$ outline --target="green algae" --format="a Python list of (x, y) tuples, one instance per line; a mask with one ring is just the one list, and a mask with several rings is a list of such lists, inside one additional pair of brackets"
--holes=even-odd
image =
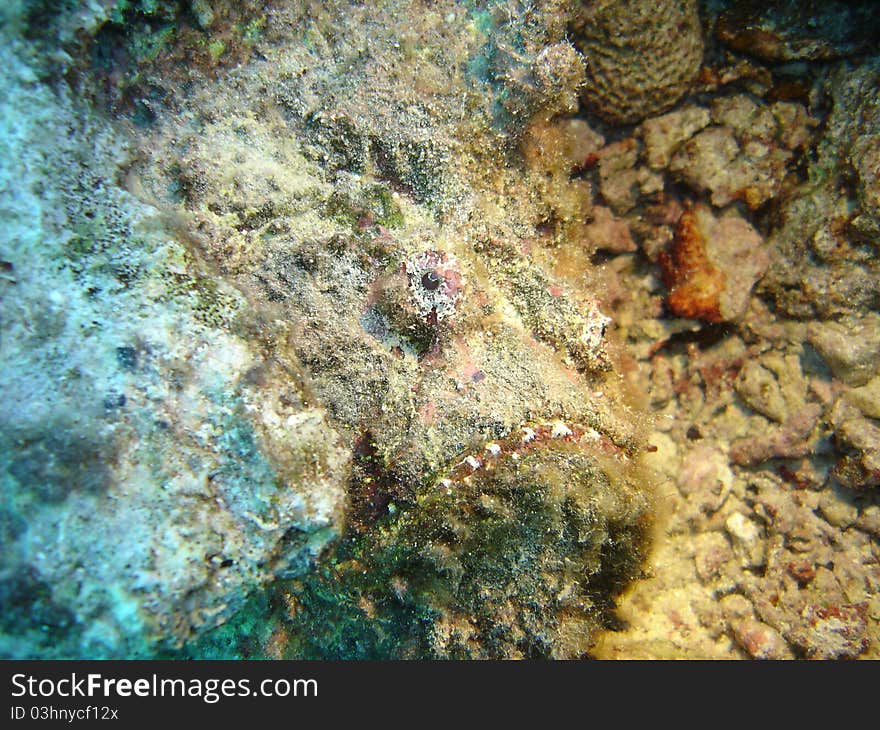
[(639, 573), (647, 545), (650, 521), (639, 482), (626, 483), (605, 473), (600, 460), (585, 454), (580, 448), (561, 442), (523, 454), (521, 460), (501, 461), (495, 469), (453, 482), (441, 479), (409, 503), (404, 501), (367, 532), (351, 532), (314, 570), (297, 581), (276, 583), (260, 607), (245, 611), (224, 628), (205, 637), (193, 652), (210, 655), (217, 645), (254, 647), (246, 638), (255, 622), (254, 610), (268, 610), (272, 625), (283, 628), (285, 658), (306, 659), (494, 658), (578, 656), (587, 652), (594, 633), (613, 620), (613, 596)]
[(361, 231), (366, 227), (377, 225), (390, 229), (404, 228), (405, 218), (400, 206), (394, 199), (394, 193), (386, 186), (377, 183), (359, 192), (358, 198), (354, 199), (346, 193), (336, 192), (330, 195), (325, 204), (324, 215), (341, 226), (355, 232)]

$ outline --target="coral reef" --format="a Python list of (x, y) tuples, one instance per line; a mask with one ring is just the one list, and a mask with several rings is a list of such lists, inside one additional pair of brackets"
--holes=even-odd
[(880, 654), (880, 323), (878, 315), (878, 63), (867, 3), (525, 2), (156, 2), (6, 3), (1, 33), (0, 196), (6, 216), (0, 239), (0, 493), (0, 655), (14, 657), (530, 658), (549, 657), (877, 658)]
[[(612, 175), (618, 186), (604, 185), (643, 255), (658, 264), (665, 286), (621, 254), (608, 263), (621, 280), (609, 312), (638, 362), (626, 376), (645, 388), (657, 414), (651, 460), (667, 481), (657, 487), (672, 514), (650, 563), (651, 577), (633, 584), (617, 611), (627, 628), (603, 634), (592, 655), (603, 657), (726, 658), (876, 658), (880, 649), (877, 543), (876, 301), (874, 186), (875, 94), (867, 79), (876, 77), (876, 59), (768, 68), (709, 42), (705, 68), (686, 107), (642, 122), (633, 135), (636, 153)], [(728, 234), (715, 235), (716, 258), (709, 257), (705, 228), (730, 216), (745, 234), (736, 255), (728, 247)], [(720, 318), (720, 293), (727, 287), (736, 298), (736, 317)], [(661, 176), (660, 193), (647, 194), (634, 183), (650, 171)], [(863, 45), (871, 30), (852, 27), (850, 39)], [(708, 325), (695, 326), (669, 316), (701, 318)], [(817, 24), (810, 33), (833, 37)], [(668, 316), (657, 318), (661, 301)]]

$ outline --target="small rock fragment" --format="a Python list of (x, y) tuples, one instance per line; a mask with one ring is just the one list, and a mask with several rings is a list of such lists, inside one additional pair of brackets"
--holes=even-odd
[(625, 221), (615, 217), (607, 207), (601, 206), (595, 206), (591, 212), (592, 221), (584, 227), (584, 232), (587, 238), (587, 242), (591, 250), (601, 250), (613, 253), (627, 253), (636, 251), (637, 247), (633, 239), (628, 226)]
[(793, 632), (792, 639), (806, 651), (809, 658), (816, 659), (829, 659), (856, 658), (868, 648), (867, 627), (867, 602), (854, 604), (821, 606), (810, 604), (803, 610), (802, 616), (809, 627)]
[(756, 361), (747, 361), (741, 370), (735, 383), (736, 391), (746, 402), (751, 408), (772, 420), (780, 423), (786, 421), (788, 414), (786, 404), (779, 384), (772, 372)]
[(834, 526), (844, 530), (853, 525), (858, 517), (858, 509), (845, 494), (832, 486), (823, 492), (820, 498), (819, 507), (823, 517)]
[(733, 513), (725, 523), (725, 529), (731, 537), (743, 561), (744, 566), (755, 567), (762, 565), (765, 559), (764, 552), (764, 544), (761, 538), (761, 531), (757, 525), (740, 513)]
[(873, 504), (862, 509), (855, 525), (860, 529), (880, 539), (880, 505)]
[(661, 253), (659, 258), (666, 286), (670, 289), (667, 302), (672, 312), (679, 316), (715, 323), (738, 320), (745, 313), (751, 290), (768, 266), (769, 260), (759, 233), (735, 211), (731, 210), (719, 217), (714, 216), (707, 206), (700, 204), (682, 214), (671, 249)]
[(738, 644), (754, 659), (775, 660), (788, 659), (792, 658), (792, 654), (787, 644), (781, 635), (771, 627), (755, 619), (742, 619), (731, 624), (734, 637)]
[(680, 145), (709, 124), (711, 120), (709, 111), (702, 107), (690, 107), (646, 120), (641, 126), (642, 136), (645, 146), (645, 158), (649, 166), (655, 170), (665, 169), (669, 164), (673, 155)]
[(742, 465), (756, 464), (771, 458), (798, 458), (806, 455), (812, 450), (808, 442), (823, 408), (818, 404), (810, 403), (794, 415), (782, 426), (772, 430), (761, 436), (749, 437), (737, 440), (732, 446), (730, 454), (734, 463)]
[(854, 318), (848, 322), (816, 322), (811, 324), (808, 330), (808, 341), (819, 353), (837, 378), (850, 385), (859, 386), (867, 384), (877, 372), (880, 365), (880, 315), (869, 313), (860, 319)]
[[(842, 421), (835, 429), (836, 446), (842, 454), (832, 472), (839, 482), (850, 489), (864, 490), (880, 486), (880, 428), (868, 419), (853, 417)], [(832, 418), (835, 418), (836, 407), (832, 412)]]
[(707, 534), (698, 536), (697, 552), (694, 558), (697, 575), (704, 584), (718, 576), (720, 567), (735, 557), (728, 541), (720, 532), (712, 532)]
[(731, 622), (754, 618), (754, 609), (751, 602), (743, 595), (737, 593), (733, 593), (724, 596), (720, 601), (720, 603), (724, 617)]
[(622, 215), (628, 212), (636, 205), (639, 195), (640, 173), (635, 167), (638, 157), (638, 145), (634, 138), (628, 138), (611, 144), (600, 151), (599, 166), (600, 190), (605, 201), (616, 214)]
[(865, 416), (871, 418), (880, 420), (880, 377), (875, 377), (863, 386), (857, 387), (850, 390), (845, 394), (844, 398)]

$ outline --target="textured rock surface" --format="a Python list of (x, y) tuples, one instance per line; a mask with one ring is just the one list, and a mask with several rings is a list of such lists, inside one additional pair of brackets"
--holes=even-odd
[(755, 55), (769, 61), (818, 60), (830, 59), (872, 50), (880, 38), (880, 23), (877, 18), (874, 4), (868, 0), (805, 0), (737, 0), (730, 9), (724, 11), (718, 21), (716, 32), (720, 40), (734, 49)]
[(838, 322), (817, 322), (810, 325), (807, 332), (808, 342), (815, 348), (836, 377), (849, 385), (862, 386), (869, 382), (880, 369), (880, 316), (873, 312), (868, 312), (861, 318), (850, 317)]
[(711, 118), (709, 111), (701, 107), (690, 107), (649, 119), (642, 124), (641, 131), (646, 146), (645, 157), (648, 164), (652, 169), (665, 169), (669, 164), (673, 155), (682, 143), (710, 124)]
[(136, 200), (114, 182), (128, 154), (115, 132), (61, 88), (55, 93), (35, 81), (26, 46), (3, 45), (2, 201), (7, 218), (0, 243), (4, 268), (0, 421), (0, 483), (3, 495), (2, 595), (4, 608), (0, 653), (9, 656), (145, 657), (163, 646), (174, 646), (223, 621), (239, 607), (247, 591), (285, 572), (302, 573), (340, 527), (349, 457), (321, 409), (305, 401), (298, 367), (259, 343), (242, 323), (252, 314), (240, 294), (204, 269), (168, 228), (159, 211)]
[[(623, 278), (613, 315), (639, 363), (627, 377), (644, 384), (658, 416), (650, 442), (671, 516), (651, 562), (652, 578), (634, 584), (617, 612), (629, 625), (622, 631), (605, 633), (593, 654), (604, 657), (876, 658), (880, 649), (877, 464), (876, 323), (874, 313), (873, 204), (863, 204), (873, 186), (871, 155), (876, 134), (874, 90), (867, 81), (876, 75), (875, 60), (784, 69), (775, 80), (760, 63), (719, 54), (711, 47), (700, 83), (713, 92), (696, 105), (642, 122), (636, 136), (645, 146), (630, 169), (633, 180), (644, 165), (664, 178), (663, 193), (653, 198), (637, 195), (623, 217), (643, 253), (680, 273), (669, 285), (687, 288), (685, 272), (703, 294), (716, 294), (748, 255), (746, 246), (722, 266), (708, 267), (703, 245), (690, 257), (680, 232), (694, 223), (693, 208), (724, 205), (756, 231), (771, 262), (735, 325), (684, 327), (681, 321), (657, 319), (658, 305), (667, 294), (659, 284), (619, 257), (611, 263)], [(702, 136), (727, 142), (730, 154), (698, 154)]]
[(566, 38), (565, 25), (570, 12), (571, 0), (552, 0), (539, 6), (520, 0), (513, 0), (507, 3), (490, 4), (472, 13), (472, 21), (483, 37), (482, 44), (476, 50), (468, 48), (469, 84), (476, 89), (481, 87), (490, 102), (490, 113), (493, 128), (503, 136), (501, 141), (519, 138), (523, 130), (537, 116), (547, 120), (557, 114), (570, 114), (577, 110), (580, 90), (585, 80), (585, 63), (583, 57)]
[(787, 197), (779, 212), (769, 244), (778, 252), (762, 287), (783, 314), (794, 317), (827, 319), (877, 309), (880, 295), (877, 251), (879, 230), (876, 199), (880, 161), (876, 130), (880, 124), (880, 98), (875, 81), (880, 65), (875, 58), (854, 69), (843, 63), (833, 70), (824, 88), (833, 106), (814, 158), (810, 163), (807, 180)]
[[(673, 156), (669, 169), (695, 190), (710, 193), (713, 205), (723, 207), (736, 200), (744, 201), (749, 208), (756, 209), (778, 194), (795, 149), (804, 145), (809, 137), (804, 128), (808, 121), (802, 107), (788, 102), (778, 102), (770, 107), (759, 103), (745, 95), (718, 98), (712, 105), (711, 117), (714, 124), (695, 135), (680, 147)], [(689, 131), (690, 123), (685, 123), (684, 131)]]
[[(89, 3), (89, 13), (43, 4), (31, 15), (18, 3), (0, 9), (8, 31), (29, 35), (4, 47), (3, 202), (8, 227), (0, 237), (0, 294), (3, 298), (0, 564), (1, 652), (17, 656), (382, 657), (877, 658), (880, 654), (880, 389), (877, 371), (877, 61), (867, 57), (778, 65), (742, 55), (711, 35), (687, 105), (657, 117), (647, 85), (631, 95), (635, 35), (670, 44), (648, 20), (623, 35), (619, 91), (647, 116), (639, 126), (616, 126), (575, 101), (588, 59), (567, 42), (584, 36), (584, 14), (609, 12), (609, 3), (316, 3), (213, 1), (207, 4)], [(731, 3), (701, 3), (707, 30)], [(635, 17), (646, 4), (618, 3), (618, 18)]]
[[(641, 249), (652, 262), (675, 250), (674, 232), (693, 222), (687, 205), (725, 206), (758, 232), (772, 263), (735, 324), (695, 327), (656, 316), (667, 291), (621, 255), (610, 263), (619, 276), (613, 316), (638, 362), (626, 376), (645, 386), (656, 413), (653, 459), (671, 516), (651, 561), (651, 578), (634, 584), (617, 611), (627, 628), (604, 634), (593, 653), (600, 657), (727, 658), (875, 658), (880, 655), (877, 462), (876, 324), (875, 205), (868, 203), (875, 185), (876, 61), (870, 58), (821, 66), (767, 67), (710, 46), (695, 105), (644, 122), (636, 132), (644, 147), (628, 171), (631, 181), (646, 167), (663, 177), (662, 192), (650, 199), (629, 186), (631, 207), (622, 216)], [(705, 277), (704, 293), (717, 292), (739, 264), (733, 256), (722, 267), (691, 267)], [(867, 33), (850, 27), (857, 42), (864, 43)], [(706, 263), (704, 246), (691, 261)]]
[(602, 118), (615, 123), (633, 123), (666, 110), (675, 105), (687, 92), (699, 70), (703, 54), (702, 33), (695, 1), (627, 2), (620, 0), (599, 0), (582, 4), (574, 20), (575, 42), (584, 54), (587, 64), (587, 80), (582, 96), (590, 110)]
[[(651, 525), (650, 475), (640, 469), (643, 425), (614, 371), (609, 324), (585, 272), (557, 276), (542, 255), (538, 227), (544, 222), (530, 203), (557, 151), (524, 177), (505, 163), (492, 100), (460, 59), (480, 55), (487, 39), (461, 30), (474, 20), (451, 2), (443, 13), (416, 14), (397, 3), (394, 17), (418, 17), (420, 40), (375, 19), (390, 10), (345, 4), (277, 5), (264, 28), (256, 62), (182, 70), (174, 60), (187, 55), (193, 31), (173, 25), (153, 63), (144, 67), (147, 98), (134, 99), (107, 129), (135, 152), (106, 160), (90, 149), (77, 169), (68, 159), (90, 133), (75, 129), (51, 163), (75, 171), (42, 192), (42, 202), (81, 188), (97, 191), (88, 201), (72, 194), (33, 262), (63, 272), (48, 298), (11, 237), (2, 253), (16, 276), (4, 283), (22, 313), (4, 324), (4, 490), (15, 497), (5, 536), (10, 602), (24, 613), (33, 575), (64, 612), (69, 639), (45, 648), (24, 636), (8, 653), (145, 655), (203, 634), (241, 607), (246, 592), (275, 577), (298, 629), (275, 649), (293, 656), (582, 656), (612, 611), (614, 595), (641, 570)], [(566, 108), (580, 60), (571, 48), (542, 43), (552, 36), (548, 20), (529, 36), (529, 47), (543, 48), (527, 66), (538, 96), (528, 96), (520, 114), (537, 104), (537, 124)], [(587, 192), (566, 171), (539, 193), (557, 211), (578, 210)], [(224, 630), (246, 643), (247, 608)], [(83, 83), (114, 84), (100, 69), (83, 68)], [(386, 619), (422, 628), (387, 635)], [(414, 64), (426, 38), (439, 55)], [(80, 588), (74, 563), (100, 586)], [(345, 519), (349, 537), (325, 554)], [(495, 453), (524, 438), (521, 454)], [(65, 107), (49, 106), (54, 118), (73, 119)], [(11, 417), (12, 408), (35, 410), (33, 418)], [(40, 314), (35, 337), (19, 337)], [(63, 490), (72, 469), (77, 485), (72, 495)], [(75, 451), (87, 455), (82, 466), (69, 465)], [(74, 348), (74, 337), (88, 336), (88, 348)]]

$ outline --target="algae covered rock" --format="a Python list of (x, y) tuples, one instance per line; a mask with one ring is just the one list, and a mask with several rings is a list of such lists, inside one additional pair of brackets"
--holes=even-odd
[(11, 657), (146, 657), (189, 640), (236, 612), (248, 591), (286, 572), (303, 573), (339, 529), (349, 457), (320, 406), (306, 401), (299, 368), (252, 334), (255, 316), (239, 294), (200, 265), (157, 209), (140, 202), (118, 185), (119, 167), (129, 158), (123, 138), (63, 86), (55, 92), (35, 81), (27, 46), (3, 46), (2, 199), (7, 218), (0, 240), (3, 261), (0, 388), (0, 491), (3, 495), (0, 654)]
[(774, 0), (770, 1), (739, 0), (721, 13), (716, 28), (718, 38), (732, 48), (773, 62), (803, 60), (817, 61), (837, 58), (871, 51), (880, 37), (880, 28), (873, 4), (867, 0)]
[[(427, 656), (447, 658), (577, 657), (588, 653), (598, 632), (612, 619), (613, 596), (640, 572), (650, 526), (650, 504), (635, 463), (592, 429), (558, 422), (527, 427), (462, 459), (424, 491), (404, 513), (368, 537), (349, 560), (338, 563), (333, 570), (334, 591), (361, 609), (342, 617), (333, 613), (337, 603), (321, 596), (329, 577), (308, 578), (293, 594), (298, 609), (292, 612), (306, 656)], [(393, 641), (381, 636), (380, 626), (407, 622), (410, 630)], [(353, 647), (352, 636), (362, 637)]]
[(880, 124), (880, 95), (877, 90), (876, 79), (880, 63), (877, 58), (869, 58), (857, 68), (843, 62), (836, 65), (824, 86), (832, 108), (808, 170), (808, 178), (786, 197), (775, 216), (768, 243), (776, 252), (761, 289), (783, 315), (794, 318), (827, 320), (861, 314), (877, 309), (879, 301), (877, 246), (880, 241), (880, 228), (876, 206), (880, 164), (876, 130)]
[[(252, 652), (262, 656), (583, 656), (612, 617), (614, 598), (639, 572), (652, 524), (651, 475), (641, 467), (645, 432), (637, 400), (620, 379), (613, 327), (589, 265), (557, 269), (534, 208), (536, 173), (505, 165), (491, 111), (462, 60), (477, 56), (485, 38), (472, 31), (481, 16), (450, 2), (441, 12), (409, 13), (406, 1), (394, 4), (417, 28), (384, 23), (389, 8), (331, 4), (275, 3), (251, 62), (228, 68), (168, 67), (224, 34), (223, 2), (179, 32), (142, 78), (143, 57), (124, 68), (150, 85), (123, 87), (99, 62), (103, 38), (87, 39), (80, 81), (99, 101), (146, 93), (106, 120), (62, 84), (57, 96), (28, 76), (26, 61), (11, 59), (13, 99), (38, 120), (9, 131), (8, 160), (24, 155), (26, 178), (4, 188), (5, 202), (22, 217), (0, 242), (10, 272), (1, 282), (13, 316), (4, 319), (2, 486), (11, 506), (0, 520), (4, 551), (4, 602), (15, 609), (4, 628), (3, 653), (18, 656), (152, 656), (165, 652), (234, 656), (254, 626), (279, 628)], [(522, 108), (543, 122), (572, 108), (581, 59), (562, 38), (562, 13), (555, 28), (534, 35), (527, 77), (537, 91)], [(565, 172), (543, 202), (560, 210), (587, 190)], [(35, 617), (17, 638), (11, 632), (30, 612)], [(25, 103), (31, 82), (39, 98)]]
[(798, 132), (804, 130), (809, 120), (803, 108), (790, 102), (778, 102), (769, 106), (760, 104), (743, 94), (730, 97), (720, 97), (712, 104), (711, 119), (715, 124), (699, 132), (682, 144), (672, 157), (669, 171), (696, 191), (710, 194), (712, 205), (723, 207), (738, 199), (752, 209), (759, 208), (778, 194), (795, 152), (807, 142), (808, 134)]

